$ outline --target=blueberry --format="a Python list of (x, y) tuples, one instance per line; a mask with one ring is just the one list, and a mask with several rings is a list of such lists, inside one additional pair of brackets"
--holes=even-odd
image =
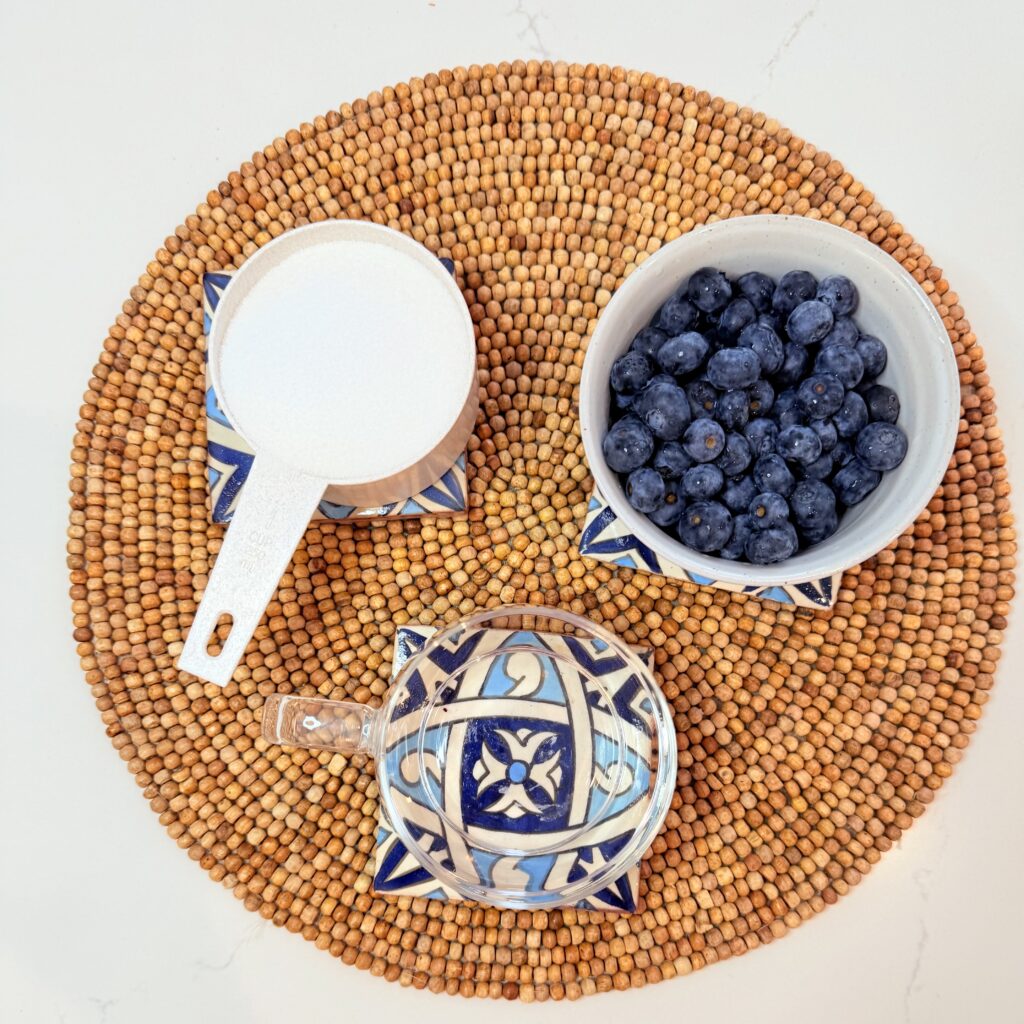
[(692, 418), (708, 417), (714, 412), (718, 396), (718, 390), (706, 380), (697, 380), (687, 384), (684, 389), (688, 399)]
[(833, 512), (824, 519), (799, 530), (800, 534), (807, 545), (816, 544), (830, 537), (837, 531), (839, 524), (838, 512)]
[(616, 359), (612, 365), (609, 378), (612, 389), (616, 392), (626, 395), (635, 395), (649, 383), (653, 374), (653, 367), (649, 360), (639, 352), (629, 351)]
[(652, 363), (656, 362), (656, 354), (661, 345), (668, 339), (668, 334), (656, 327), (648, 326), (640, 330), (634, 337), (630, 345), (629, 351), (637, 352), (649, 359)]
[(750, 402), (747, 392), (741, 388), (722, 392), (715, 403), (714, 416), (723, 427), (729, 430), (741, 429), (748, 422), (750, 411)]
[(709, 357), (713, 355), (722, 349), (734, 347), (734, 340), (713, 323), (712, 324), (710, 316), (707, 320), (707, 325), (703, 331), (704, 335), (708, 342), (709, 348)]
[(785, 318), (776, 312), (769, 311), (758, 315), (757, 323), (767, 326), (781, 336)]
[(851, 314), (857, 307), (859, 297), (857, 288), (849, 278), (843, 275), (830, 275), (821, 280), (818, 286), (816, 294), (817, 299), (827, 304), (836, 316)]
[(792, 389), (787, 389), (778, 395), (773, 407), (772, 415), (781, 428), (794, 424), (802, 423), (805, 417), (798, 400), (798, 392)]
[(658, 364), (665, 372), (675, 375), (688, 374), (700, 366), (708, 352), (708, 343), (702, 335), (694, 330), (668, 338), (658, 350), (656, 358)]
[(747, 299), (754, 307), (758, 313), (767, 313), (772, 307), (772, 297), (775, 290), (775, 282), (765, 274), (755, 271), (744, 274), (737, 279), (736, 286), (741, 295)]
[(732, 533), (728, 542), (718, 553), (720, 557), (732, 560), (739, 560), (745, 556), (745, 547), (746, 541), (754, 529), (752, 517), (747, 512), (734, 517)]
[(717, 465), (727, 477), (737, 476), (745, 471), (751, 464), (753, 456), (749, 442), (741, 433), (727, 433), (724, 450), (717, 460)]
[(791, 471), (780, 455), (770, 454), (761, 457), (755, 462), (752, 477), (755, 485), (759, 491), (773, 491), (787, 497), (792, 491), (796, 482)]
[(752, 303), (746, 297), (741, 297), (732, 300), (721, 313), (718, 326), (726, 334), (735, 336), (745, 327), (755, 321), (757, 313)]
[(853, 437), (859, 433), (868, 422), (868, 411), (865, 401), (858, 393), (852, 391), (847, 393), (840, 408), (834, 415), (833, 420), (837, 433), (845, 438)]
[(706, 267), (693, 272), (687, 286), (687, 297), (696, 308), (705, 313), (713, 313), (724, 308), (728, 303), (732, 295), (732, 286), (724, 274), (715, 268)]
[(693, 421), (687, 429), (683, 437), (683, 446), (687, 454), (696, 462), (701, 463), (710, 462), (719, 456), (725, 448), (725, 433), (722, 427), (716, 422), (708, 418), (700, 418)]
[(806, 346), (820, 342), (829, 332), (833, 325), (834, 319), (831, 309), (822, 302), (812, 299), (798, 305), (789, 315), (786, 322), (786, 333), (792, 342)]
[(832, 450), (837, 442), (838, 436), (837, 428), (832, 421), (826, 420), (812, 420), (808, 425), (817, 435), (821, 444), (823, 452), (828, 452)]
[(682, 490), (688, 497), (696, 499), (708, 499), (713, 497), (721, 490), (724, 483), (724, 475), (717, 465), (709, 463), (695, 466), (686, 471), (682, 479)]
[(775, 421), (761, 417), (750, 421), (744, 429), (744, 435), (750, 445), (752, 453), (755, 458), (765, 455), (772, 454), (775, 450), (775, 446), (779, 429)]
[(842, 405), (845, 393), (842, 383), (833, 374), (819, 373), (806, 378), (797, 389), (798, 404), (808, 417), (814, 419), (824, 419), (834, 415)]
[(624, 395), (613, 390), (611, 393), (614, 407), (620, 414), (631, 410), (635, 395)]
[(788, 461), (806, 465), (814, 461), (821, 455), (822, 449), (821, 441), (814, 430), (807, 426), (799, 424), (792, 424), (781, 429), (776, 442), (776, 452)]
[(652, 384), (675, 384), (677, 383), (673, 375), (662, 372), (656, 372), (652, 377), (648, 387)]
[(862, 392), (867, 407), (869, 420), (890, 423), (895, 423), (898, 419), (900, 412), (900, 401), (898, 395), (890, 388), (882, 384), (873, 384)]
[(800, 467), (803, 479), (821, 480), (825, 480), (832, 474), (834, 467), (834, 460), (832, 452), (823, 452), (818, 458), (806, 466)]
[(749, 413), (756, 417), (765, 415), (771, 410), (774, 403), (774, 389), (765, 379), (756, 382), (748, 388), (747, 393), (749, 400)]
[(673, 529), (677, 523), (685, 507), (685, 502), (673, 489), (666, 489), (665, 497), (657, 509), (648, 514), (648, 518), (656, 525), (667, 530)]
[(708, 379), (715, 387), (722, 389), (744, 388), (752, 384), (759, 378), (761, 371), (761, 364), (755, 352), (746, 348), (736, 348), (732, 349), (721, 349), (710, 358), (707, 371)]
[(717, 501), (699, 501), (689, 505), (679, 522), (678, 530), (679, 538), (685, 545), (702, 552), (713, 552), (724, 546), (731, 536), (733, 522), (731, 513)]
[(816, 291), (817, 284), (813, 276), (807, 271), (795, 270), (787, 273), (781, 278), (773, 293), (772, 300), (772, 309), (783, 318), (788, 317), (797, 306), (804, 302), (814, 298)]
[(730, 511), (737, 512), (745, 511), (757, 492), (757, 488), (751, 476), (743, 476), (727, 481), (721, 495), (721, 500)]
[(881, 479), (881, 474), (865, 465), (855, 457), (835, 473), (832, 481), (833, 489), (838, 500), (848, 507), (853, 506), (864, 500), (878, 485)]
[(757, 355), (762, 372), (767, 376), (775, 373), (782, 367), (784, 359), (784, 346), (775, 331), (763, 324), (754, 322), (743, 328), (739, 335), (737, 343), (740, 348), (750, 349)]
[(627, 473), (642, 466), (654, 452), (654, 439), (648, 428), (635, 416), (630, 414), (615, 423), (603, 439), (602, 450), (609, 468), (616, 472)]
[(863, 363), (865, 376), (869, 378), (876, 378), (883, 372), (887, 364), (887, 349), (884, 343), (874, 336), (863, 334), (856, 344), (856, 350)]
[(625, 485), (625, 491), (627, 499), (634, 508), (643, 513), (650, 513), (656, 510), (663, 502), (666, 491), (665, 483), (661, 475), (654, 469), (647, 465), (630, 472)]
[(821, 341), (822, 349), (836, 345), (855, 346), (859, 337), (859, 331), (854, 321), (849, 316), (836, 316), (832, 328)]
[(633, 409), (655, 437), (661, 440), (672, 440), (680, 436), (690, 421), (690, 409), (686, 394), (680, 387), (670, 380), (655, 380), (634, 399)]
[(688, 468), (693, 465), (693, 461), (685, 452), (681, 444), (677, 441), (668, 441), (659, 446), (651, 464), (662, 476), (667, 481), (674, 481), (679, 479)]
[(782, 561), (795, 553), (798, 547), (798, 538), (794, 528), (790, 523), (761, 530), (753, 530), (745, 542), (745, 552), (749, 561), (755, 564), (772, 564)]
[(849, 463), (854, 457), (853, 449), (850, 441), (844, 439), (840, 439), (831, 453), (833, 460), (834, 467), (838, 469)]
[(677, 335), (690, 330), (697, 324), (699, 317), (699, 310), (682, 294), (676, 294), (669, 298), (661, 307), (653, 325), (671, 336)]
[(902, 463), (907, 453), (908, 441), (905, 432), (897, 425), (883, 422), (874, 422), (867, 425), (858, 435), (855, 445), (855, 451), (858, 459), (871, 470), (886, 471), (894, 469)]
[(795, 523), (802, 531), (829, 518), (836, 513), (836, 502), (834, 493), (825, 483), (814, 479), (806, 479), (797, 484), (789, 500), (789, 506)]
[(842, 345), (838, 345), (823, 349), (819, 352), (814, 364), (814, 373), (830, 373), (836, 376), (846, 389), (855, 388), (864, 375), (864, 366), (861, 358), (856, 348)]
[(773, 377), (777, 386), (782, 388), (794, 386), (802, 380), (810, 363), (810, 355), (805, 347), (791, 342), (784, 345), (783, 363)]
[(781, 494), (771, 491), (766, 491), (755, 495), (750, 504), (747, 511), (753, 518), (753, 524), (756, 529), (764, 529), (780, 526), (789, 521), (790, 507), (786, 500)]

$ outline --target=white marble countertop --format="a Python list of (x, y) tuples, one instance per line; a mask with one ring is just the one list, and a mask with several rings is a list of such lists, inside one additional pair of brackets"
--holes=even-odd
[(3, 129), (0, 231), (4, 448), (2, 661), (5, 699), (0, 748), (0, 1020), (78, 1024), (136, 1022), (409, 1019), (577, 1020), (670, 1019), (771, 1022), (822, 1018), (838, 1024), (1020, 1020), (1021, 854), (1024, 841), (1024, 777), (1018, 761), (1024, 727), (1024, 620), (1015, 611), (996, 688), (969, 752), (926, 815), (849, 897), (778, 943), (683, 979), (633, 992), (528, 1008), (437, 997), (385, 984), (339, 962), (255, 916), (207, 879), (164, 833), (104, 735), (70, 638), (64, 546), (68, 454), (79, 402), (108, 324), (157, 245), (226, 173), (285, 129), (388, 83), (458, 64), (537, 56), (641, 67), (762, 109), (844, 161), (924, 244), (957, 290), (989, 358), (1018, 496), (1024, 491), (1024, 357), (1018, 303), (1024, 278), (1024, 204), (1016, 192), (1024, 156), (1024, 135), (1016, 124), (1024, 99), (1019, 47), (1024, 30), (1020, 4), (815, 0), (555, 3), (386, 0), (356, 6), (332, 0), (151, 4), (122, 0), (55, 3), (0, 4), (0, 105)]

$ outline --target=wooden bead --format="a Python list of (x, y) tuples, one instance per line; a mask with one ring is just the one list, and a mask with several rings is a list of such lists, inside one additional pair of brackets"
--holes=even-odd
[[(620, 68), (533, 61), (450, 69), (376, 92), (275, 139), (212, 191), (158, 249), (109, 330), (83, 402), (71, 457), (68, 557), (74, 640), (106, 732), (172, 839), (247, 907), (348, 963), (406, 986), (490, 999), (557, 1000), (643, 985), (690, 972), (769, 942), (846, 895), (919, 816), (962, 756), (990, 690), (1013, 594), (1016, 545), (1004, 454), (985, 359), (955, 294), (919, 245), (840, 163), (764, 115), (665, 79)], [(950, 333), (962, 379), (963, 412), (956, 452), (940, 489), (912, 529), (888, 549), (845, 575), (833, 611), (810, 613), (581, 559), (576, 547), (592, 484), (579, 436), (579, 375), (594, 320), (626, 275), (664, 243), (708, 220), (765, 212), (797, 213), (859, 231), (901, 262), (927, 292)], [(679, 752), (678, 786), (663, 830), (644, 859), (640, 912), (618, 917), (569, 908), (533, 914), (371, 893), (377, 786), (367, 759), (270, 747), (260, 737), (259, 709), (275, 690), (379, 704), (388, 688), (395, 628), (407, 622), (438, 624), (511, 600), (567, 607), (655, 650), (659, 679), (674, 710)], [(174, 665), (224, 534), (207, 511), (201, 275), (238, 266), (261, 245), (293, 227), (333, 216), (391, 225), (452, 261), (477, 330), (481, 413), (468, 449), (469, 517), (310, 526), (229, 686), (222, 690), (180, 677)]]

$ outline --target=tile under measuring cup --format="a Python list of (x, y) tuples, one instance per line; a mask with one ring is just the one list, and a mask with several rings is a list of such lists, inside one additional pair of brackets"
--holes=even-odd
[[(232, 425), (220, 406), (213, 385), (208, 383), (206, 397), (208, 474), (212, 522), (229, 523), (253, 463), (253, 449)], [(467, 511), (466, 459), (463, 453), (438, 480), (417, 494), (389, 504), (365, 507), (330, 501), (330, 490), (320, 503), (314, 519), (341, 521), (355, 521), (382, 518), (410, 518), (426, 515), (460, 515)], [(204, 333), (209, 335), (216, 310), (234, 272), (225, 270), (203, 274), (202, 280)], [(455, 264), (442, 258), (441, 262), (451, 274)]]

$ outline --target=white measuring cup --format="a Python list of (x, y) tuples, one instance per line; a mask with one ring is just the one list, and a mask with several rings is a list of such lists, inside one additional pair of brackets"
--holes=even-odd
[[(221, 298), (208, 339), (207, 370), (227, 419), (255, 450), (254, 460), (201, 602), (178, 659), (178, 668), (222, 686), (227, 684), (327, 487), (333, 498), (366, 508), (412, 496), (441, 477), (464, 449), (477, 415), (476, 351), (472, 321), (459, 288), (437, 258), (416, 241), (396, 231), (368, 222), (335, 220), (297, 228), (268, 243), (245, 262)], [(218, 655), (207, 651), (213, 630), (225, 614), (232, 625)]]

